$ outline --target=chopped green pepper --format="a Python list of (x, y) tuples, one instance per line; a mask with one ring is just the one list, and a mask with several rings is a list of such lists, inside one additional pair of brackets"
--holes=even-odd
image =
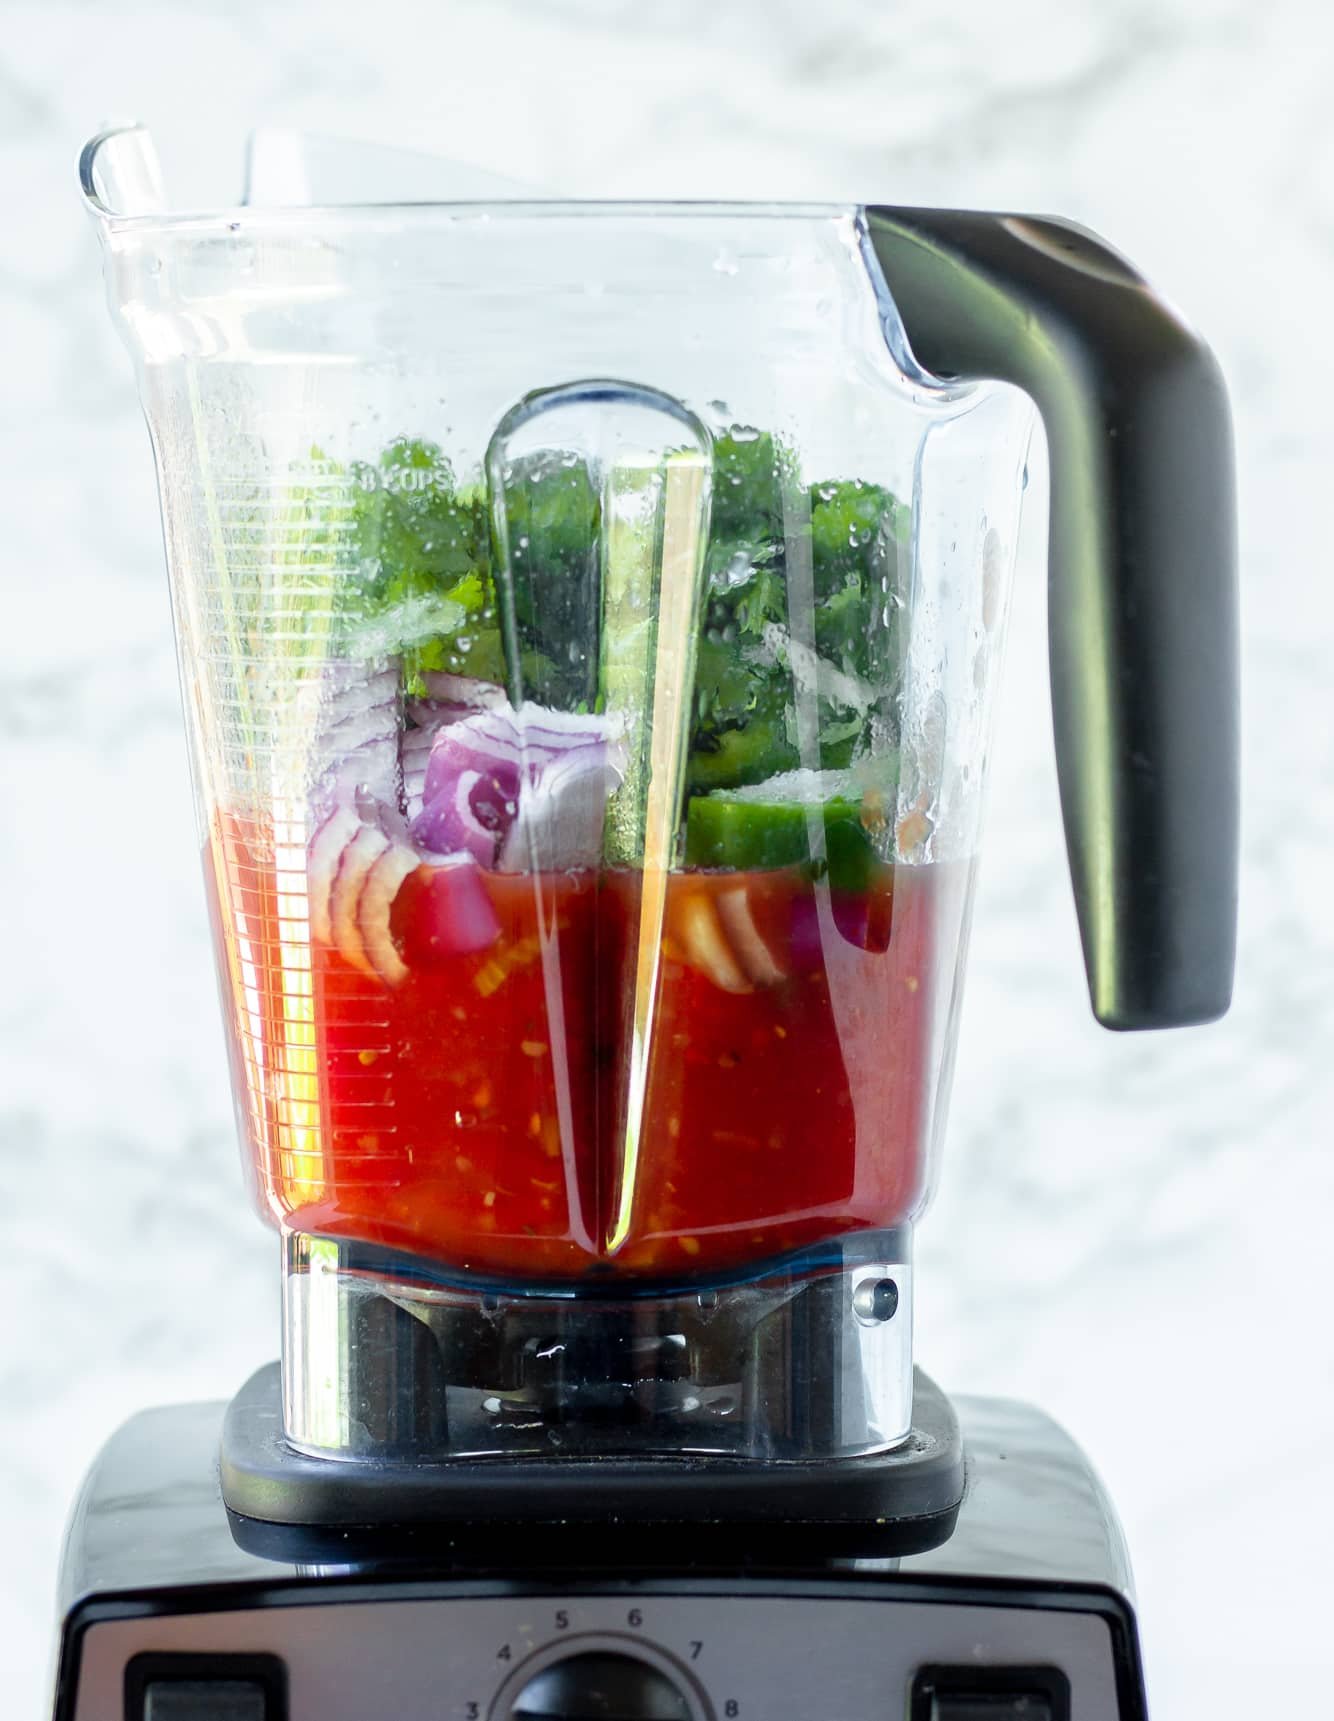
[(859, 891), (866, 889), (877, 861), (874, 842), (863, 821), (863, 802), (840, 796), (816, 805), (794, 801), (769, 801), (715, 794), (696, 798), (689, 803), (686, 832), (686, 865), (744, 870), (768, 869), (801, 864), (823, 871), (819, 858), (811, 856), (811, 819), (822, 820), (828, 881), (836, 890)]

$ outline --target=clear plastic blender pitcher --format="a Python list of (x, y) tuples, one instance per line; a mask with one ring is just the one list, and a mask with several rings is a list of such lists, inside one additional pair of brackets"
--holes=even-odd
[(911, 1230), (932, 1189), (948, 1092), (995, 688), (1035, 398), (1043, 405), (1053, 456), (1053, 659), (1068, 832), (1096, 1009), (1115, 1026), (1204, 1018), (1226, 1003), (1228, 861), (1206, 854), (1227, 814), (1230, 548), (1208, 493), (1227, 478), (1227, 415), (1207, 354), (1122, 263), (1071, 228), (847, 207), (389, 203), (168, 213), (145, 134), (132, 130), (89, 145), (83, 181), (104, 242), (112, 306), (133, 352), (157, 460), (205, 866), (240, 1129), (255, 1200), (283, 1234), (287, 1438), (311, 1452), (722, 1451), (775, 1458), (879, 1451), (905, 1438), (911, 1422)]

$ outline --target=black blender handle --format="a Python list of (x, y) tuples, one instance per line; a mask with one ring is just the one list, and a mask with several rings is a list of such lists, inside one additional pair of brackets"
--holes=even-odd
[(1056, 750), (1067, 844), (1093, 1012), (1106, 1027), (1125, 1029), (1178, 1026), (1214, 1020), (1230, 1003), (1235, 953), (1238, 849), (1238, 661), (1233, 449), (1226, 388), (1210, 350), (1125, 261), (1084, 229), (1050, 218), (870, 206), (867, 231), (917, 361), (936, 376), (1009, 381), (1031, 395), (1045, 422), (1050, 461), (1049, 644)]

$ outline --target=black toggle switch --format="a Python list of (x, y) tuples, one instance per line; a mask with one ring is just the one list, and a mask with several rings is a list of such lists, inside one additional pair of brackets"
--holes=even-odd
[(144, 1653), (134, 1657), (125, 1668), (124, 1709), (125, 1721), (288, 1721), (286, 1667), (279, 1657), (263, 1654)]
[(146, 1688), (142, 1721), (269, 1721), (268, 1696), (263, 1687), (249, 1680), (153, 1680)]
[(989, 1696), (962, 1694), (957, 1696), (937, 1694), (932, 1700), (931, 1721), (1053, 1721), (1050, 1703), (1043, 1697), (1017, 1694)]
[(1006, 1667), (994, 1668), (933, 1666), (920, 1669), (913, 1683), (909, 1721), (1070, 1721), (1070, 1692), (1068, 1678), (1055, 1667)]

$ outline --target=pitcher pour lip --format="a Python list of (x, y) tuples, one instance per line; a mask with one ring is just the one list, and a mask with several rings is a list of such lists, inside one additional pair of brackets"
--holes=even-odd
[[(862, 205), (852, 200), (804, 200), (653, 198), (589, 198), (531, 195), (510, 197), (386, 199), (275, 205), (240, 203), (213, 209), (170, 210), (156, 151), (148, 128), (137, 122), (106, 127), (92, 136), (79, 153), (79, 184), (87, 211), (107, 230), (154, 228), (184, 231), (233, 222), (310, 225), (332, 217), (421, 216), (433, 214), (462, 219), (583, 215), (591, 218), (641, 215), (648, 218), (681, 214), (697, 217), (746, 215), (763, 219), (855, 217)], [(104, 150), (119, 143), (122, 150), (132, 148), (141, 177), (146, 206), (137, 210), (118, 207), (97, 183)]]
[(855, 259), (856, 272), (874, 301), (882, 342), (906, 384), (937, 405), (964, 410), (993, 390), (985, 380), (938, 374), (918, 361), (869, 234), (868, 202), (855, 200), (802, 200), (654, 198), (583, 198), (526, 194), (439, 198), (385, 198), (291, 202), (242, 202), (214, 208), (171, 208), (156, 148), (149, 128), (138, 122), (104, 128), (86, 142), (79, 157), (80, 189), (85, 208), (96, 224), (100, 240), (111, 254), (155, 236), (187, 245), (216, 235), (244, 241), (247, 235), (335, 236), (387, 229), (414, 233), (483, 231), (490, 225), (580, 221), (602, 223), (753, 222), (781, 229), (787, 224), (826, 223), (838, 229), (843, 248)]

